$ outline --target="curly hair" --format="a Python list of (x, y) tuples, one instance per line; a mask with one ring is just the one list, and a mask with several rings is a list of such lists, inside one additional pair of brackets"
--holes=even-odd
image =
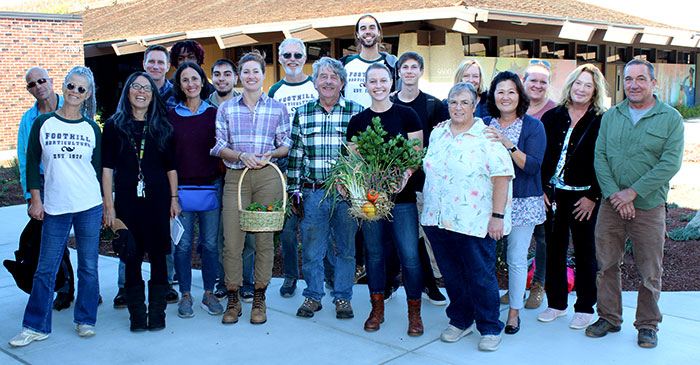
[(198, 66), (204, 63), (205, 52), (202, 47), (197, 41), (191, 40), (187, 40), (185, 41), (180, 41), (176, 43), (171, 47), (170, 54), (170, 64), (174, 67), (178, 68), (178, 59), (181, 54), (185, 51), (194, 54), (196, 57)]
[(489, 114), (495, 118), (500, 118), (501, 114), (495, 102), (495, 89), (500, 82), (511, 81), (515, 84), (518, 95), (518, 104), (516, 110), (516, 114), (518, 118), (522, 118), (526, 113), (530, 104), (530, 100), (518, 75), (510, 71), (503, 71), (495, 76), (490, 85), (487, 101), (487, 109)]
[(601, 71), (594, 64), (585, 64), (577, 67), (567, 78), (563, 87), (560, 104), (568, 108), (574, 103), (571, 97), (571, 92), (573, 85), (582, 73), (587, 72), (592, 75), (594, 90), (591, 100), (591, 104), (598, 115), (604, 113), (607, 109), (605, 105), (605, 100), (608, 94), (608, 85)]

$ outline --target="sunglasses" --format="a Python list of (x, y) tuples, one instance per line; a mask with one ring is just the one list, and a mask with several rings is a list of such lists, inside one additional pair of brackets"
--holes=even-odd
[(66, 88), (71, 91), (77, 88), (78, 93), (83, 94), (84, 94), (88, 91), (82, 86), (77, 86), (74, 84), (69, 82), (69, 83), (66, 84)]
[(297, 52), (292, 54), (293, 53), (286, 52), (288, 53), (283, 53), (282, 56), (285, 59), (289, 59), (293, 57), (298, 60), (303, 58), (304, 57), (302, 53)]
[(143, 91), (148, 93), (152, 92), (152, 87), (149, 85), (142, 85), (137, 83), (133, 83), (129, 86), (133, 89), (137, 91), (139, 91), (143, 90)]
[(542, 65), (549, 69), (551, 68), (551, 66), (550, 62), (543, 60), (535, 59), (533, 59), (529, 61), (529, 65)]
[(38, 84), (41, 85), (47, 82), (48, 80), (45, 78), (39, 78), (41, 79), (27, 83), (27, 89), (30, 89), (34, 87)]

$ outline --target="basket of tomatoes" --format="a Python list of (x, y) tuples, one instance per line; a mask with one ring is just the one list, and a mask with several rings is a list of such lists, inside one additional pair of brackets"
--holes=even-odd
[(279, 175), (282, 182), (282, 192), (283, 198), (275, 200), (272, 204), (251, 203), (245, 209), (241, 209), (242, 205), (241, 196), (241, 188), (243, 179), (249, 168), (245, 168), (239, 179), (238, 188), (239, 219), (241, 230), (249, 232), (272, 232), (281, 231), (284, 225), (287, 197), (285, 180), (283, 174), (275, 164), (268, 162), (276, 171)]
[(369, 221), (374, 221), (390, 217), (394, 204), (389, 194), (385, 193), (381, 193), (371, 189), (366, 193), (364, 198), (351, 197), (349, 212), (353, 217)]

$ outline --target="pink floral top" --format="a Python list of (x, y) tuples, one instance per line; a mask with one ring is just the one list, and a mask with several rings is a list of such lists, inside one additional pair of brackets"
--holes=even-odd
[[(423, 192), (424, 202), (421, 214), (421, 225), (436, 226), (443, 229), (477, 237), (484, 238), (488, 232), (488, 225), (492, 211), (493, 187), (491, 177), (500, 176), (515, 177), (512, 161), (507, 151), (502, 144), (491, 142), (484, 134), (485, 125), (479, 118), (475, 118), (475, 123), (468, 131), (454, 136), (450, 130), (451, 121), (434, 129), (431, 133), (429, 147), (423, 161), (426, 178)], [(509, 185), (504, 224), (504, 234), (509, 234), (511, 229), (512, 197), (512, 181)]]

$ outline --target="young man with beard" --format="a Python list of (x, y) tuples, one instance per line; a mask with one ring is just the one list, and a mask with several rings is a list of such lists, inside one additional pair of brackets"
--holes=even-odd
[(368, 14), (360, 17), (357, 22), (355, 28), (355, 32), (356, 42), (359, 48), (359, 52), (354, 55), (345, 56), (340, 59), (348, 74), (348, 80), (344, 90), (344, 97), (360, 104), (367, 109), (371, 104), (371, 99), (364, 84), (365, 72), (371, 63), (381, 62), (386, 65), (390, 70), (392, 78), (395, 78), (395, 72), (396, 56), (379, 51), (379, 44), (382, 39), (382, 30), (381, 26), (375, 17)]
[(212, 66), (211, 72), (213, 84), (215, 91), (211, 93), (206, 101), (211, 105), (217, 108), (226, 101), (240, 94), (233, 89), (234, 85), (237, 83), (238, 77), (235, 70), (235, 66), (233, 62), (227, 59), (219, 59)]

